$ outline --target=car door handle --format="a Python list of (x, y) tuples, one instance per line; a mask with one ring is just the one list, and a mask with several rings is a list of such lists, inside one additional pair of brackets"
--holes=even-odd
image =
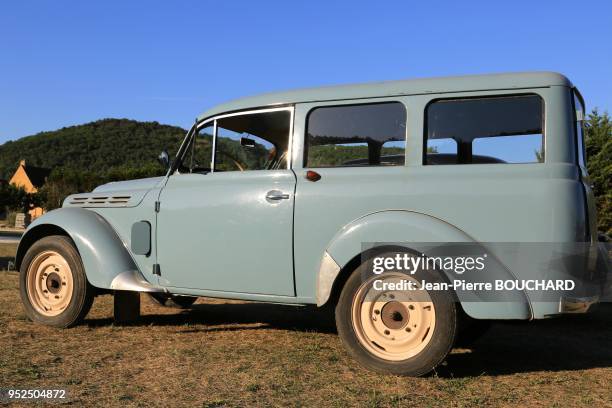
[(282, 192), (278, 190), (270, 190), (266, 195), (266, 199), (269, 201), (277, 201), (285, 199), (289, 199), (290, 195)]

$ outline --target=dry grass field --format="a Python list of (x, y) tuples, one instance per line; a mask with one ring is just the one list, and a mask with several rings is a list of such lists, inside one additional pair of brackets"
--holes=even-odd
[(162, 308), (143, 297), (142, 317), (136, 325), (116, 326), (112, 319), (112, 297), (98, 296), (84, 324), (73, 329), (59, 330), (36, 325), (26, 320), (20, 304), (17, 272), (0, 272), (0, 387), (41, 388), (67, 388), (73, 403), (80, 405), (149, 406), (372, 406), (612, 406), (612, 308), (605, 304), (593, 315), (528, 323), (497, 324), (470, 350), (454, 350), (441, 370), (425, 378), (406, 378), (374, 374), (359, 367), (346, 355), (326, 316), (307, 308), (200, 299), (191, 311)]
[(0, 244), (0, 271), (6, 271), (8, 266), (9, 261), (12, 261), (15, 255), (17, 248), (17, 244)]

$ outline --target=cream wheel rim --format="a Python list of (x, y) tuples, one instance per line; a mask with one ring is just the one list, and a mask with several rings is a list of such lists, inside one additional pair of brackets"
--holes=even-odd
[(398, 273), (390, 273), (371, 277), (364, 281), (353, 298), (352, 307), (352, 325), (360, 344), (368, 351), (375, 356), (385, 360), (396, 361), (406, 360), (419, 354), (430, 342), (435, 328), (435, 308), (429, 293), (421, 288), (417, 289), (401, 291), (383, 291), (374, 289), (374, 281), (378, 280), (384, 283), (396, 283), (402, 280), (413, 281), (418, 288), (418, 281), (411, 276)]
[(31, 304), (37, 312), (45, 316), (56, 316), (60, 314), (67, 308), (71, 301), (74, 288), (73, 278), (71, 269), (65, 258), (55, 251), (46, 251), (37, 255), (30, 264), (27, 271), (27, 281), (28, 297)]

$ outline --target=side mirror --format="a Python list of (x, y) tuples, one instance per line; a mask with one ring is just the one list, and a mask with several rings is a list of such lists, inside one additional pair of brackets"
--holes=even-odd
[(240, 141), (241, 146), (249, 148), (254, 148), (256, 144), (254, 140), (246, 137), (242, 137), (241, 136)]
[(166, 150), (163, 150), (158, 157), (158, 160), (163, 167), (167, 170), (169, 169), (170, 165), (170, 161), (168, 153)]

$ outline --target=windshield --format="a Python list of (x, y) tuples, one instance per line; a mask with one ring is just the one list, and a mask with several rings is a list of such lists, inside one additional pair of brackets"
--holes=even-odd
[(178, 170), (184, 173), (206, 173), (210, 172), (212, 155), (213, 142), (214, 126), (213, 121), (208, 124), (206, 124), (199, 128), (199, 129), (190, 142), (189, 146), (182, 161), (182, 165)]
[(170, 168), (170, 174), (171, 174), (178, 170), (180, 174), (181, 173), (189, 172), (190, 164), (189, 160), (186, 160), (191, 156), (188, 153), (191, 149), (193, 145), (193, 134), (197, 129), (197, 124), (194, 124), (189, 131), (185, 136)]

